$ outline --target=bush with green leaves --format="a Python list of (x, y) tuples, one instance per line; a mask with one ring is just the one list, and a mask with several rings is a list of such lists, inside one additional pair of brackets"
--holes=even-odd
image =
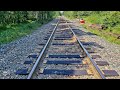
[(33, 21), (38, 21), (42, 23), (44, 22), (52, 19), (54, 14), (55, 14), (55, 11), (0, 11), (0, 32), (1, 30), (1, 29), (5, 29), (11, 27), (9, 26), (16, 25), (22, 23), (31, 23)]

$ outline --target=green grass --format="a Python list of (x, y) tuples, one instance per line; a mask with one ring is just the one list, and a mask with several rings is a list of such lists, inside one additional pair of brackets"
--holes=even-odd
[(37, 22), (34, 22), (30, 23), (25, 23), (13, 26), (5, 30), (1, 30), (0, 33), (0, 45), (3, 44), (8, 43), (17, 39), (21, 37), (29, 34), (34, 31), (34, 30), (40, 26), (41, 26), (41, 24)]
[[(118, 38), (114, 35), (120, 35), (120, 25), (118, 24), (113, 27), (111, 26), (108, 27), (108, 29), (100, 31), (98, 30), (92, 29), (87, 26), (90, 24), (103, 24), (104, 23), (104, 19), (107, 17), (103, 15), (94, 14), (89, 16), (84, 18), (86, 22), (87, 23), (83, 25), (86, 29), (95, 34), (96, 34), (101, 37), (112, 43), (119, 44), (120, 46), (120, 39), (116, 39)], [(112, 24), (112, 21), (111, 22)]]
[[(116, 37), (112, 35), (108, 34), (110, 33), (110, 30), (109, 29), (102, 31), (97, 30), (89, 28), (88, 29), (88, 25), (83, 25), (83, 27), (85, 27), (88, 31), (101, 37), (112, 43), (114, 43), (120, 45), (120, 40), (118, 39), (116, 39)], [(120, 35), (120, 33), (117, 29), (115, 30), (116, 29), (112, 30), (115, 32), (113, 33), (116, 33)]]
[[(120, 46), (120, 39), (117, 39), (117, 38), (120, 34), (120, 12), (118, 11), (100, 11), (99, 13), (94, 11), (90, 12), (83, 11), (79, 11), (79, 13), (77, 10), (77, 14), (79, 18), (83, 18), (85, 21), (86, 22), (85, 25), (82, 25), (87, 28), (87, 30), (95, 34), (96, 34), (101, 37), (104, 38), (108, 41), (112, 43), (119, 44)], [(108, 29), (100, 31), (98, 30), (92, 29), (88, 27), (89, 25), (90, 24), (99, 24), (104, 25), (109, 28), (106, 28)], [(75, 11), (67, 11), (69, 12), (65, 12), (65, 16), (69, 18), (70, 19), (77, 18), (73, 15), (76, 14)]]
[(112, 28), (112, 32), (120, 35), (120, 25), (115, 26), (117, 27)]
[(90, 16), (89, 16), (85, 18), (86, 21), (90, 21), (88, 22), (99, 24), (97, 23), (101, 24), (102, 22), (102, 18), (100, 18), (100, 16), (95, 14)]

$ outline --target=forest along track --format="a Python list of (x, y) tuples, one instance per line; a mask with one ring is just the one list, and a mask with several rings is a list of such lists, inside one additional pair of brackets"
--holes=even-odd
[[(69, 24), (70, 22), (67, 20), (61, 17), (58, 21), (53, 31), (49, 31), (48, 36), (45, 36), (44, 40), (47, 40), (47, 42), (44, 46), (44, 47), (40, 53), (33, 67), (30, 72), (24, 75), (28, 75), (27, 79), (105, 79), (107, 75), (108, 76), (114, 76), (118, 75), (117, 72), (108, 70), (100, 70), (98, 67), (99, 64), (100, 66), (100, 62), (98, 62), (96, 63), (91, 57), (88, 52), (84, 47), (75, 34), (71, 28)], [(26, 72), (25, 70), (21, 71), (18, 71), (19, 74)], [(36, 57), (35, 55), (31, 55), (28, 57)]]

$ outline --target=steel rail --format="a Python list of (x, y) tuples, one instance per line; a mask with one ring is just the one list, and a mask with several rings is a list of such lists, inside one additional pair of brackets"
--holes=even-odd
[[(105, 77), (101, 71), (93, 60), (86, 49), (84, 47), (78, 38), (75, 34), (71, 27), (68, 25), (68, 26), (77, 40), (79, 44), (82, 48), (86, 54), (92, 64), (98, 73), (100, 75), (98, 77), (102, 79), (105, 79)], [(67, 20), (66, 23), (67, 25)]]
[(59, 21), (59, 19), (55, 27), (52, 32), (52, 33), (49, 38), (47, 42), (41, 52), (34, 65), (27, 78), (27, 79), (31, 79), (31, 78), (33, 74), (36, 69), (36, 68), (42, 57), (51, 39), (58, 25)]

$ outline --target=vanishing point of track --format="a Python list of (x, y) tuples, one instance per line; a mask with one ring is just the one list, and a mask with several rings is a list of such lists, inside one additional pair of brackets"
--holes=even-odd
[[(87, 51), (83, 46), (81, 42), (80, 42), (75, 34), (72, 30), (68, 24), (69, 29), (72, 31), (72, 32), (74, 36), (77, 40), (77, 41), (79, 44), (81, 48), (82, 48), (86, 55), (86, 59), (87, 59), (91, 67), (92, 72), (93, 70), (93, 75), (97, 77), (95, 78), (100, 78), (105, 79), (105, 77), (102, 73), (98, 67), (92, 59)], [(31, 71), (27, 78), (28, 79), (32, 78), (32, 76), (35, 72), (39, 63), (40, 63), (42, 57), (46, 49), (49, 44), (49, 43), (52, 38), (54, 34), (56, 29), (60, 22), (60, 20), (59, 20), (56, 25), (54, 29), (51, 34), (51, 35), (48, 40), (42, 51), (39, 56)], [(65, 20), (64, 19), (64, 21), (65, 21)], [(66, 22), (67, 24), (67, 21)]]

